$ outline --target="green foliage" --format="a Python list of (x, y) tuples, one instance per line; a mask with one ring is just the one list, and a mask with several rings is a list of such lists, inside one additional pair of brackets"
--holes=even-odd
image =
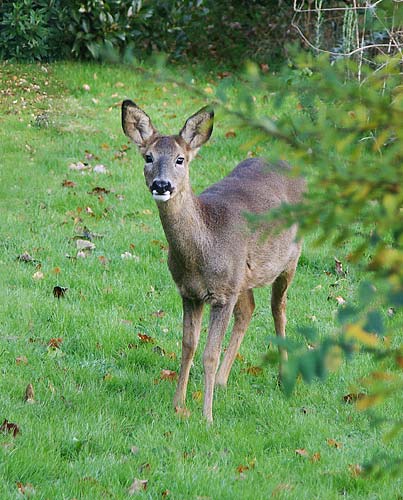
[[(278, 57), (282, 54), (288, 25), (292, 10), (283, 6), (277, 1), (266, 2), (261, 0), (235, 3), (228, 0), (221, 2), (209, 0), (72, 0), (20, 0), (13, 2), (7, 0), (0, 3), (0, 56), (4, 59), (29, 60), (51, 60), (56, 58), (73, 57), (83, 59), (115, 59), (123, 55), (128, 59), (135, 57), (142, 59), (154, 52), (164, 52), (171, 60), (217, 62), (238, 66), (248, 57), (267, 63), (268, 58)], [(267, 19), (271, 19), (268, 31)]]
[(10, 1), (6, 0), (0, 3), (0, 59), (13, 59), (25, 61), (40, 60), (50, 60), (65, 57), (68, 53), (68, 41), (65, 36), (64, 30), (67, 13), (67, 7), (59, 0), (24, 0)]
[[(377, 72), (362, 66), (362, 82), (346, 78), (346, 64), (330, 64), (326, 58), (313, 59), (301, 54), (293, 68), (285, 68), (279, 76), (263, 78), (254, 67), (250, 67), (250, 79), (255, 93), (257, 88), (274, 97), (276, 118), (262, 114), (260, 108), (249, 98), (247, 89), (235, 113), (260, 132), (278, 139), (277, 156), (294, 164), (299, 172), (309, 177), (309, 190), (304, 203), (297, 207), (284, 206), (259, 219), (253, 218), (254, 225), (273, 219), (287, 225), (299, 222), (301, 235), (314, 235), (316, 246), (331, 244), (336, 252), (345, 251), (345, 263), (366, 272), (366, 280), (359, 284), (357, 297), (346, 302), (341, 296), (334, 335), (317, 344), (312, 352), (307, 350), (306, 342), (288, 345), (291, 354), (284, 378), (284, 391), (290, 395), (299, 376), (308, 383), (340, 366), (342, 352), (349, 357), (355, 352), (368, 352), (379, 363), (376, 373), (359, 382), (365, 386), (367, 395), (358, 402), (359, 408), (366, 409), (393, 397), (403, 389), (402, 360), (403, 345), (397, 334), (402, 325), (403, 269), (403, 191), (402, 185), (403, 93), (400, 57), (382, 60)], [(279, 110), (291, 99), (296, 106), (290, 113), (280, 115)], [(399, 327), (391, 327), (390, 316), (400, 318)], [(350, 62), (347, 67), (350, 74), (356, 74), (354, 63)], [(346, 279), (346, 272), (336, 269), (339, 279)], [(396, 425), (402, 430), (401, 421)]]

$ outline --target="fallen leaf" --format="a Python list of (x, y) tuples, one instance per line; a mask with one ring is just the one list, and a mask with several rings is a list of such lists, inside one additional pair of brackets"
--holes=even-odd
[(335, 264), (335, 268), (336, 274), (342, 277), (344, 277), (346, 276), (346, 272), (343, 269), (342, 262), (335, 257), (334, 258)]
[(156, 317), (161, 318), (165, 316), (165, 312), (162, 310), (158, 310), (154, 312), (153, 311), (152, 316)]
[(35, 402), (34, 395), (34, 389), (32, 383), (28, 384), (25, 391), (24, 400), (27, 403), (31, 404)]
[(128, 494), (132, 496), (133, 495), (137, 494), (147, 489), (148, 481), (149, 480), (135, 479), (134, 480), (128, 491)]
[(91, 168), (88, 164), (80, 162), (78, 162), (69, 164), (68, 168), (71, 170), (76, 171), (83, 171), (88, 170)]
[(313, 463), (320, 461), (321, 457), (321, 454), (319, 452), (315, 452), (317, 453), (314, 453), (310, 459)]
[(151, 465), (148, 463), (144, 463), (139, 466), (139, 473), (148, 472), (151, 470)]
[(139, 339), (142, 343), (155, 343), (155, 339), (150, 336), (146, 335), (147, 334), (138, 333), (137, 335)]
[(157, 345), (153, 348), (153, 352), (154, 352), (159, 355), (161, 356), (165, 356), (165, 350), (161, 347)]
[(170, 490), (167, 489), (165, 490), (161, 493), (162, 498), (166, 498), (170, 493)]
[(339, 305), (342, 305), (346, 303), (346, 301), (342, 296), (339, 296), (335, 297), (335, 299)]
[(361, 475), (363, 471), (363, 469), (361, 465), (359, 464), (350, 464), (348, 467), (350, 472), (353, 477), (357, 477)]
[(60, 337), (56, 338), (51, 338), (48, 343), (48, 347), (56, 349), (60, 349), (61, 344), (63, 343), (63, 339)]
[(31, 483), (27, 483), (24, 485), (23, 483), (19, 482), (17, 482), (16, 485), (19, 493), (22, 495), (27, 497), (34, 496), (36, 492), (35, 489)]
[(99, 174), (106, 174), (107, 172), (107, 171), (106, 167), (102, 164), (98, 164), (93, 167), (93, 172)]
[(246, 373), (253, 376), (258, 376), (262, 374), (263, 373), (263, 369), (261, 367), (255, 366), (250, 366), (245, 369), (245, 371)]
[(108, 260), (105, 256), (101, 255), (102, 256), (98, 256), (98, 259), (101, 264), (105, 266), (108, 264)]
[(24, 252), (24, 253), (18, 256), (17, 255), (17, 260), (19, 260), (21, 262), (29, 263), (33, 263), (35, 264), (39, 262), (31, 256), (28, 252)]
[(137, 262), (141, 259), (137, 256), (129, 252), (123, 252), (125, 253), (121, 254), (121, 258), (124, 260), (135, 260)]
[(331, 447), (333, 447), (339, 449), (343, 446), (342, 443), (339, 442), (333, 439), (329, 438), (328, 440), (327, 438), (327, 444)]
[(308, 457), (309, 455), (309, 454), (306, 449), (302, 448), (303, 449), (297, 449), (295, 450), (295, 454), (299, 456)]
[(58, 285), (53, 288), (53, 295), (58, 299), (65, 297), (65, 294), (68, 289), (67, 287), (63, 287)]
[(245, 360), (244, 356), (242, 355), (238, 352), (235, 357), (236, 360), (242, 362), (246, 361)]
[(244, 472), (249, 470), (249, 466), (241, 464), (236, 468), (237, 473), (240, 474), (244, 473)]
[(200, 402), (202, 399), (203, 395), (202, 391), (199, 390), (192, 393), (192, 399), (195, 401)]
[(162, 369), (160, 373), (160, 379), (163, 380), (167, 380), (172, 381), (176, 380), (178, 376), (177, 372), (167, 369)]
[(91, 251), (95, 249), (96, 247), (96, 245), (92, 242), (87, 240), (81, 239), (77, 239), (76, 242), (76, 246), (78, 250), (83, 251)]
[(66, 179), (62, 182), (62, 187), (71, 188), (76, 187), (76, 183), (73, 181)]
[(343, 397), (344, 402), (347, 403), (353, 403), (365, 397), (366, 395), (367, 394), (361, 392), (359, 393), (350, 393), (344, 396)]
[(261, 71), (264, 73), (268, 73), (269, 71), (269, 65), (265, 63), (261, 63), (260, 66)]
[(19, 432), (20, 434), (20, 429), (18, 425), (14, 423), (10, 422), (6, 419), (5, 419), (0, 427), (0, 432), (7, 433), (12, 433), (14, 438), (15, 437), (16, 437)]
[(26, 365), (28, 364), (28, 360), (26, 356), (20, 356), (16, 358), (16, 364), (19, 365)]
[(234, 130), (228, 130), (230, 131), (226, 132), (225, 137), (228, 138), (232, 138), (236, 137), (236, 134)]
[(88, 192), (88, 194), (92, 194), (96, 195), (103, 194), (109, 194), (110, 192), (110, 190), (103, 187), (97, 186), (92, 189), (92, 190)]

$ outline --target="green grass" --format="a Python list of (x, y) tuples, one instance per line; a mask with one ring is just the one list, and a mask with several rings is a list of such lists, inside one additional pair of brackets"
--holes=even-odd
[[(376, 454), (398, 455), (400, 442), (383, 443), (382, 428), (372, 426), (368, 415), (342, 400), (374, 366), (369, 356), (362, 354), (329, 376), (325, 383), (298, 384), (294, 395), (287, 400), (276, 385), (276, 368), (268, 366), (257, 377), (247, 372), (247, 367), (260, 365), (268, 338), (273, 332), (268, 289), (256, 292), (257, 309), (241, 349), (242, 359), (235, 362), (227, 390), (217, 390), (214, 409), (215, 423), (209, 428), (201, 417), (202, 364), (201, 359), (204, 337), (196, 356), (188, 391), (189, 418), (179, 418), (171, 408), (175, 383), (160, 379), (161, 369), (179, 369), (181, 333), (181, 303), (167, 268), (165, 240), (154, 202), (144, 186), (141, 158), (120, 129), (120, 101), (130, 97), (146, 109), (158, 127), (167, 132), (178, 131), (186, 118), (206, 102), (171, 83), (161, 83), (134, 69), (81, 64), (59, 63), (48, 67), (1, 65), (0, 162), (0, 421), (7, 419), (20, 427), (19, 435), (0, 434), (0, 499), (22, 498), (17, 485), (21, 482), (32, 498), (57, 499), (128, 498), (128, 490), (135, 478), (148, 480), (147, 490), (139, 494), (144, 498), (211, 499), (321, 498), (382, 499), (401, 498), (402, 479), (364, 477), (351, 472), (355, 465), (371, 459)], [(333, 332), (337, 294), (353, 302), (355, 289), (364, 276), (355, 268), (334, 288), (333, 251), (327, 247), (313, 249), (307, 240), (288, 302), (288, 336), (296, 338), (298, 326), (315, 321), (323, 337)], [(236, 129), (236, 137), (225, 136), (235, 125), (219, 111), (212, 139), (192, 165), (192, 182), (197, 192), (230, 171), (247, 153), (242, 146), (250, 139), (248, 132)], [(96, 249), (85, 259), (75, 259), (76, 239), (85, 226), (104, 237), (94, 240)], [(98, 157), (89, 163), (106, 165), (107, 175), (69, 171), (69, 163), (85, 161), (86, 150)], [(401, 400), (387, 402), (380, 413), (396, 419), (401, 412)], [(214, 73), (198, 76), (195, 86), (201, 89), (216, 84)], [(24, 402), (24, 391), (29, 382), (35, 389), (35, 404)], [(68, 287), (65, 297), (57, 301), (52, 292), (55, 285)], [(23, 263), (16, 258), (26, 250), (38, 263)], [(139, 342), (138, 332), (153, 337), (155, 344)], [(110, 194), (88, 194), (96, 187), (108, 188)], [(62, 338), (59, 350), (49, 347), (49, 340)], [(238, 90), (235, 82), (229, 92), (235, 103)], [(66, 179), (75, 182), (74, 188), (61, 186)], [(309, 457), (296, 455), (296, 449), (306, 449)], [(337, 448), (328, 444), (328, 438), (342, 445)], [(38, 127), (38, 114), (48, 113)], [(137, 258), (122, 259), (126, 251)], [(337, 256), (343, 261), (348, 248)], [(42, 279), (33, 278), (40, 271)]]

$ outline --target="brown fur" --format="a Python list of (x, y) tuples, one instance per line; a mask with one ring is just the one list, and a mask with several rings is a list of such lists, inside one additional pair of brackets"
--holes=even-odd
[[(188, 164), (211, 134), (213, 113), (205, 108), (189, 118), (178, 136), (160, 136), (153, 127), (148, 116), (131, 101), (124, 101), (122, 119), (124, 131), (137, 144), (144, 155), (152, 155), (153, 161), (145, 166), (146, 183), (151, 190), (155, 179), (169, 180), (173, 188), (170, 200), (157, 202), (161, 221), (169, 244), (168, 265), (183, 301), (183, 343), (181, 368), (174, 403), (174, 407), (184, 405), (190, 368), (199, 338), (203, 305), (208, 302), (211, 306), (209, 330), (203, 358), (205, 374), (205, 387), (203, 412), (208, 421), (212, 421), (213, 385), (226, 385), (232, 365), (254, 310), (253, 288), (272, 284), (272, 310), (277, 335), (285, 337), (285, 317), (286, 294), (295, 272), (302, 245), (295, 240), (297, 228), (293, 226), (277, 235), (264, 240), (259, 232), (250, 232), (243, 215), (247, 212), (259, 214), (285, 203), (296, 203), (301, 201), (305, 185), (303, 180), (289, 177), (289, 167), (284, 161), (274, 166), (256, 158), (243, 161), (226, 177), (208, 188), (197, 198), (190, 187)], [(235, 320), (230, 342), (220, 368), (217, 372), (223, 338), (232, 314)], [(287, 359), (287, 351), (280, 349), (282, 363)], [(184, 157), (183, 166), (175, 163), (177, 156)]]

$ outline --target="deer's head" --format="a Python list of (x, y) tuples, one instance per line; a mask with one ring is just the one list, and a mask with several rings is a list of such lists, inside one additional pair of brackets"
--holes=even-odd
[(138, 147), (145, 161), (144, 172), (147, 186), (157, 202), (166, 202), (175, 196), (189, 180), (188, 166), (190, 162), (196, 155), (198, 150), (209, 138), (212, 132), (214, 112), (206, 106), (190, 117), (177, 135), (166, 136), (160, 135), (153, 125), (148, 115), (131, 100), (125, 100), (122, 105), (122, 126), (125, 133)]

